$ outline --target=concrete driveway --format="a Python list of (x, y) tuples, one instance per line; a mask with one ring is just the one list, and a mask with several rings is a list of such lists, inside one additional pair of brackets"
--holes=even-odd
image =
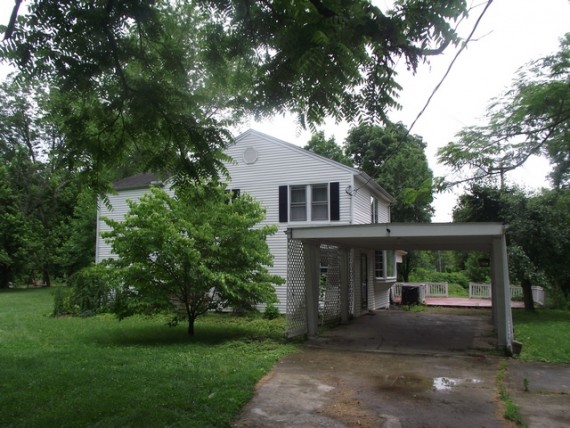
[[(496, 377), (501, 359), (493, 350), (495, 342), (489, 311), (483, 309), (480, 315), (447, 315), (390, 310), (375, 312), (328, 331), (315, 340), (308, 341), (299, 352), (283, 358), (267, 376), (259, 382), (254, 396), (234, 425), (238, 427), (497, 427), (507, 426), (502, 416), (502, 408), (497, 394)], [(561, 426), (554, 417), (550, 426)]]

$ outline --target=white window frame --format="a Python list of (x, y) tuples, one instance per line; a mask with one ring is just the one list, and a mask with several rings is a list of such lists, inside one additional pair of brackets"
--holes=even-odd
[[(397, 278), (397, 270), (396, 255), (395, 250), (375, 250), (375, 256), (374, 275), (377, 280), (393, 280)], [(381, 255), (381, 260), (379, 264), (379, 261), (379, 255)], [(380, 272), (379, 265), (381, 263), (381, 270)], [(391, 266), (391, 269), (389, 269), (388, 262)], [(393, 272), (389, 276), (390, 270)], [(391, 256), (388, 254), (391, 253)]]
[[(307, 221), (308, 217), (307, 190), (307, 186), (301, 185), (290, 185), (289, 188), (289, 217), (290, 221), (294, 222), (301, 221)], [(301, 189), (304, 193), (304, 202), (293, 202), (293, 192), (296, 191), (301, 191)], [(294, 218), (293, 212), (296, 212), (297, 210), (294, 211), (293, 208), (297, 209), (298, 208), (304, 208), (304, 218)]]
[(379, 222), (379, 214), (378, 210), (379, 206), (379, 203), (377, 198), (373, 196), (371, 196), (371, 224), (375, 224)]
[[(318, 183), (295, 185), (289, 185), (289, 202), (288, 206), (290, 222), (330, 222), (330, 183), (320, 183)], [(320, 188), (326, 188), (326, 201), (313, 201), (313, 188)], [(326, 218), (318, 219), (313, 218), (316, 211), (313, 207), (326, 205), (326, 211), (327, 215)], [(304, 189), (305, 198), (304, 203), (300, 202), (293, 202), (293, 191), (302, 189), (303, 187)], [(295, 219), (293, 213), (293, 208), (300, 208), (304, 206), (305, 212), (304, 219)]]

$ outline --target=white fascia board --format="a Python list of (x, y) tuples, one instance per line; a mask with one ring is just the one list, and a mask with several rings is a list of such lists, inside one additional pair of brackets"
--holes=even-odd
[(377, 224), (371, 224), (344, 226), (302, 227), (292, 229), (292, 239), (299, 239), (342, 238), (399, 237), (406, 238), (411, 237), (434, 237), (457, 236), (482, 236), (497, 237), (502, 236), (505, 230), (505, 226), (500, 223), (428, 223), (424, 224), (416, 223), (381, 223)]
[(287, 230), (290, 238), (315, 243), (324, 243), (346, 247), (357, 248), (407, 250), (417, 250), (490, 251), (493, 240), (504, 235), (506, 227), (499, 223), (452, 223), (424, 224), (384, 223), (380, 224), (297, 228)]

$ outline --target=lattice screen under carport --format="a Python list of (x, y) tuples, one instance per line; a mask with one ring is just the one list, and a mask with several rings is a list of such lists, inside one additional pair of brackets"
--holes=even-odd
[[(341, 322), (341, 268), (347, 269), (348, 283), (347, 303), (350, 311), (354, 305), (350, 304), (353, 295), (352, 264), (352, 257), (348, 258), (347, 266), (343, 267), (340, 247), (322, 244), (320, 248), (319, 305), (319, 325)], [(307, 333), (306, 316), (306, 296), (305, 265), (302, 241), (289, 240), (288, 245), (287, 307), (286, 330), (287, 337), (299, 336)]]

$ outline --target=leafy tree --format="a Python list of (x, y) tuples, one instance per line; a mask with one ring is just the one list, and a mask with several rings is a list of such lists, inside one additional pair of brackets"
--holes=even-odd
[(570, 294), (570, 269), (567, 262), (567, 252), (570, 248), (570, 194), (567, 189), (555, 190), (544, 190), (541, 194), (529, 197), (519, 190), (506, 188), (502, 189), (482, 186), (473, 184), (469, 193), (462, 195), (454, 212), (454, 221), (500, 221), (508, 224), (507, 239), (511, 279), (521, 284), (524, 294), (525, 308), (532, 310), (533, 306), (531, 285), (546, 285), (546, 281), (550, 282), (552, 292), (560, 291), (567, 299)]
[(88, 246), (77, 240), (71, 245), (70, 234), (74, 230), (68, 228), (78, 199), (85, 197), (86, 188), (81, 186), (76, 172), (63, 166), (58, 151), (58, 135), (46, 120), (42, 91), (33, 92), (29, 88), (14, 81), (8, 81), (0, 85), (0, 94), (5, 102), (0, 107), (0, 158), (4, 167), (2, 173), (3, 182), (0, 213), (3, 230), (0, 246), (3, 263), (2, 285), (6, 287), (9, 281), (20, 280), (29, 283), (36, 281), (39, 273), (44, 284), (50, 285), (52, 275), (63, 276), (74, 272), (62, 266), (59, 254), (65, 243), (83, 257), (74, 260), (74, 268), (80, 268), (92, 262), (95, 229), (96, 199), (93, 192), (86, 198), (91, 198), (90, 224), (83, 223), (83, 229), (77, 232), (92, 240)]
[[(433, 175), (429, 168), (425, 154), (425, 144), (419, 136), (410, 135), (402, 123), (382, 127), (363, 124), (350, 130), (345, 142), (345, 151), (355, 165), (370, 176), (395, 197), (397, 202), (391, 207), (391, 220), (397, 222), (430, 222), (433, 211), (431, 204), (433, 197), (432, 185)], [(408, 281), (410, 272), (414, 269), (418, 262), (417, 255), (415, 251), (409, 251), (403, 263), (398, 266), (399, 274), (404, 281)]]
[(267, 268), (273, 261), (265, 238), (276, 231), (276, 226), (256, 226), (264, 217), (264, 209), (248, 195), (242, 195), (232, 200), (230, 194), (221, 186), (213, 184), (196, 185), (177, 189), (175, 197), (171, 197), (163, 189), (153, 188), (137, 202), (129, 202), (130, 209), (123, 222), (106, 220), (113, 230), (102, 235), (111, 241), (113, 250), (118, 259), (108, 261), (109, 266), (115, 270), (123, 286), (118, 290), (115, 310), (119, 317), (125, 317), (135, 313), (150, 313), (162, 310), (173, 310), (173, 303), (183, 307), (188, 324), (188, 333), (193, 336), (195, 319), (209, 310), (229, 306), (250, 308), (260, 302), (273, 303), (276, 299), (272, 284), (282, 283), (281, 278), (269, 274)]
[(469, 176), (457, 182), (472, 180), (482, 180), (498, 176), (503, 184), (505, 173), (521, 166), (533, 155), (545, 156), (554, 167), (549, 177), (556, 188), (567, 187), (570, 183), (570, 32), (561, 41), (560, 51), (554, 55), (545, 57), (526, 65), (520, 70), (510, 89), (491, 104), (487, 111), (487, 125), (464, 128), (457, 136), (457, 140), (440, 149), (438, 154), (441, 162), (452, 167), (457, 172), (467, 172)]
[(361, 125), (350, 130), (345, 142), (346, 152), (356, 166), (372, 177), (383, 187), (397, 199), (396, 204), (391, 208), (392, 220), (399, 222), (429, 222), (433, 211), (431, 204), (433, 197), (432, 185), (433, 175), (428, 165), (425, 153), (426, 145), (419, 136), (409, 135), (403, 124), (400, 123), (383, 128), (377, 126)]
[(5, 30), (1, 56), (17, 66), (24, 77), (34, 77), (50, 83), (51, 119), (64, 138), (67, 157), (73, 169), (96, 172), (90, 177), (97, 177), (105, 165), (124, 165), (135, 152), (146, 170), (172, 174), (176, 182), (217, 176), (222, 169), (223, 149), (232, 141), (227, 126), (243, 112), (265, 115), (286, 111), (295, 111), (302, 126), (321, 123), (326, 116), (350, 120), (366, 117), (385, 120), (387, 110), (395, 105), (399, 87), (395, 79), (394, 63), (402, 56), (412, 70), (428, 56), (441, 53), (450, 42), (458, 42), (452, 22), (467, 12), (464, 0), (439, 1), (425, 0), (398, 1), (386, 12), (364, 0), (328, 0), (249, 2), (241, 0), (153, 1), (71, 1), (31, 0), (26, 13), (18, 17), (20, 1), (16, 1), (11, 20)]
[(351, 167), (353, 162), (344, 154), (342, 147), (338, 145), (333, 137), (326, 139), (324, 132), (320, 131), (312, 135), (312, 136), (308, 143), (304, 147), (304, 149), (315, 153)]

